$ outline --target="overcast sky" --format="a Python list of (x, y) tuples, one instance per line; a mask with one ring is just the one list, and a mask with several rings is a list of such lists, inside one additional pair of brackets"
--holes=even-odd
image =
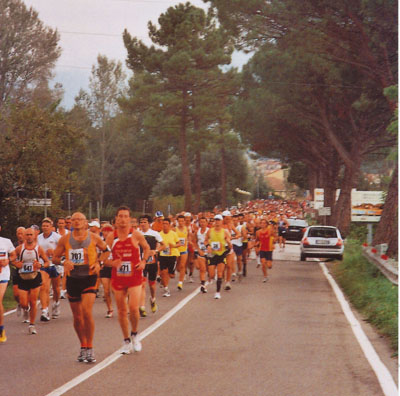
[[(122, 32), (126, 28), (132, 36), (140, 37), (147, 45), (151, 43), (147, 33), (147, 24), (149, 20), (156, 23), (160, 14), (166, 11), (168, 7), (181, 3), (183, 1), (173, 0), (24, 0), (27, 6), (32, 6), (39, 14), (39, 18), (48, 26), (59, 29), (60, 37), (59, 45), (62, 49), (62, 53), (56, 65), (54, 82), (62, 83), (65, 93), (63, 105), (68, 108), (72, 106), (74, 99), (80, 88), (87, 88), (91, 68), (96, 62), (98, 53), (105, 55), (110, 59), (120, 60), (125, 66), (126, 52), (122, 39)], [(249, 58), (241, 54), (235, 54), (233, 64), (240, 67)], [(193, 5), (206, 9), (207, 5), (200, 0), (190, 0)]]

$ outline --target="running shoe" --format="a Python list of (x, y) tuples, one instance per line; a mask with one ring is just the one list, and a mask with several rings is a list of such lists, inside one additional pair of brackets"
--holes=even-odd
[(177, 286), (177, 289), (181, 291), (182, 289), (183, 291), (183, 283), (181, 282), (179, 282)]
[(226, 284), (224, 290), (231, 290), (231, 286), (230, 282), (226, 282)]
[(158, 309), (158, 306), (155, 299), (154, 300), (153, 302), (151, 298), (150, 299), (151, 309), (152, 313), (156, 313)]
[(262, 264), (257, 262), (257, 264), (256, 268), (260, 268), (261, 265)]
[(189, 276), (189, 283), (194, 283), (194, 279), (193, 276)]
[(17, 317), (20, 317), (22, 313), (22, 309), (20, 304), (18, 304), (16, 310)]
[(86, 353), (85, 362), (88, 363), (95, 363), (96, 361), (92, 348), (87, 348)]
[(111, 310), (112, 311), (107, 311), (106, 316), (105, 314), (105, 318), (112, 318), (113, 316), (113, 311)]
[(221, 296), (219, 292), (216, 292), (214, 296), (214, 299), (221, 299)]
[(45, 308), (47, 309), (42, 309), (41, 317), (40, 320), (46, 322), (50, 321), (49, 308)]
[(0, 343), (3, 343), (7, 341), (7, 339), (5, 329), (3, 329), (0, 335)]
[(138, 335), (130, 337), (132, 338), (133, 348), (134, 352), (140, 352), (142, 349), (142, 345), (141, 343)]
[(133, 346), (131, 341), (124, 341), (124, 343), (121, 349), (120, 348), (121, 354), (131, 354), (133, 350)]
[(164, 291), (165, 291), (163, 295), (163, 297), (169, 297), (171, 296), (170, 291), (168, 288), (165, 288)]
[(52, 318), (58, 318), (60, 315), (60, 302), (58, 301), (59, 302), (54, 302), (52, 306)]
[(65, 290), (61, 290), (60, 295), (60, 299), (66, 299), (66, 295), (67, 291)]
[(140, 316), (143, 317), (147, 317), (147, 313), (144, 307), (139, 307)]
[(268, 277), (264, 277), (263, 279), (263, 283), (269, 282), (267, 281), (269, 280)]
[(25, 323), (29, 323), (29, 314), (30, 308), (26, 309), (23, 309), (23, 321), (21, 322)]
[(34, 325), (32, 324), (31, 323), (28, 327), (28, 331), (30, 335), (38, 334), (37, 333), (37, 332)]
[(157, 275), (156, 280), (158, 283), (161, 283), (161, 276)]
[(84, 362), (86, 358), (86, 350), (87, 352), (86, 348), (81, 348), (80, 350), (80, 354), (78, 355), (77, 360), (79, 362)]
[(203, 293), (207, 293), (207, 289), (206, 289), (205, 285), (201, 285), (200, 291)]
[(235, 282), (236, 280), (237, 274), (236, 273), (232, 273), (232, 277), (231, 278), (232, 282)]

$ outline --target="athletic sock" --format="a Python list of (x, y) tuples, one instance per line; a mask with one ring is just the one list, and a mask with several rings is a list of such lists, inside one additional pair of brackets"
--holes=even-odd
[(217, 281), (217, 292), (220, 292), (221, 287), (222, 283), (222, 278), (218, 278)]
[(205, 285), (205, 281), (203, 279), (201, 282), (201, 285)]
[(138, 333), (136, 332), (132, 332), (131, 330), (131, 336), (132, 336), (136, 337)]
[(125, 338), (124, 341), (126, 343), (130, 343), (131, 342), (130, 338)]

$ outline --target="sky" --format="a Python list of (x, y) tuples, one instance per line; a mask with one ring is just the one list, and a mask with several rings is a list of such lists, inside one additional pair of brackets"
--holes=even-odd
[[(62, 83), (65, 93), (62, 105), (67, 108), (71, 108), (80, 88), (87, 89), (92, 66), (96, 63), (98, 54), (106, 55), (109, 59), (120, 60), (125, 66), (126, 50), (123, 44), (122, 33), (126, 28), (131, 35), (140, 38), (146, 44), (152, 44), (147, 34), (148, 30), (147, 25), (148, 21), (157, 22), (158, 17), (170, 7), (183, 2), (178, 0), (24, 0), (26, 6), (34, 8), (45, 25), (57, 29), (60, 35), (59, 45), (62, 49), (62, 54), (58, 60), (54, 71), (55, 75), (52, 83)], [(242, 66), (249, 57), (241, 53), (234, 53), (232, 64), (238, 67)], [(207, 9), (207, 5), (200, 0), (190, 0), (191, 4)]]

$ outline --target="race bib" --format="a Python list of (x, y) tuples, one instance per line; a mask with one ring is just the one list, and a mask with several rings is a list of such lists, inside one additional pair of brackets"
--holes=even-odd
[(8, 256), (7, 251), (3, 250), (0, 250), (0, 260), (3, 260), (8, 258)]
[(26, 274), (28, 273), (32, 273), (33, 271), (33, 262), (24, 262), (20, 270), (20, 273)]
[(69, 260), (73, 262), (74, 265), (84, 265), (85, 263), (85, 253), (83, 248), (79, 249), (71, 249), (69, 252)]
[(132, 263), (129, 261), (123, 261), (121, 265), (117, 270), (117, 275), (122, 276), (128, 276), (132, 274)]
[(207, 250), (207, 248), (205, 244), (203, 243), (201, 243), (200, 246), (200, 250), (205, 251)]
[(161, 252), (165, 255), (170, 255), (170, 248), (168, 247)]
[(186, 239), (184, 238), (179, 238), (179, 240), (182, 246), (184, 246), (186, 242)]
[(211, 242), (211, 247), (213, 251), (217, 251), (220, 250), (221, 246), (220, 242)]

